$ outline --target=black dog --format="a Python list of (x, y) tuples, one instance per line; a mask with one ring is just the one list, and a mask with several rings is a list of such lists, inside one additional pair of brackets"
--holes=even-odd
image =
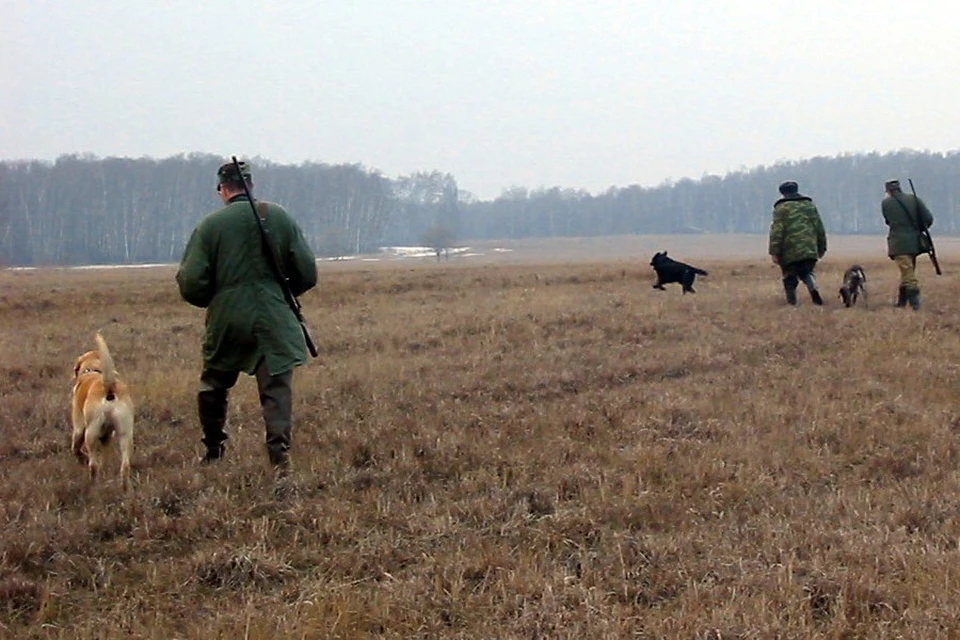
[(859, 297), (863, 297), (865, 306), (867, 303), (866, 276), (864, 271), (861, 266), (854, 264), (844, 272), (843, 283), (839, 291), (839, 297), (843, 300), (844, 306), (849, 307), (855, 305)]
[(688, 292), (696, 293), (692, 286), (697, 275), (708, 275), (707, 271), (692, 266), (669, 258), (665, 250), (654, 255), (650, 263), (657, 275), (657, 281), (653, 288), (665, 290), (663, 284), (674, 283), (680, 283), (684, 294)]

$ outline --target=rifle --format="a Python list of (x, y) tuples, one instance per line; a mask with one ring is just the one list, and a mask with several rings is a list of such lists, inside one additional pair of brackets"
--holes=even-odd
[(318, 351), (310, 336), (303, 317), (300, 303), (290, 288), (289, 281), (283, 269), (283, 264), (278, 253), (277, 247), (263, 221), (248, 187), (236, 156), (232, 156), (232, 162), (257, 222), (261, 235), (268, 262), (275, 278), (281, 287), (285, 300), (298, 321), (304, 337), (306, 345), (312, 357), (318, 357)]
[[(927, 242), (929, 249), (928, 254), (938, 276), (943, 274), (942, 273), (931, 236), (927, 228), (919, 229), (921, 235)], [(913, 195), (914, 196), (917, 209), (918, 222), (917, 226), (920, 227), (919, 212), (919, 200), (911, 178), (907, 178)]]

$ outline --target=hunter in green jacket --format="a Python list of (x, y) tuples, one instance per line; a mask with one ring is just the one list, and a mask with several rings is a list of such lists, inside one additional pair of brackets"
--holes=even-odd
[(928, 229), (933, 223), (933, 216), (923, 201), (912, 194), (903, 193), (898, 180), (888, 180), (885, 184), (886, 196), (881, 204), (881, 211), (885, 222), (889, 228), (887, 240), (888, 255), (897, 265), (900, 272), (900, 285), (898, 293), (897, 306), (904, 307), (908, 302), (914, 310), (920, 309), (920, 288), (916, 273), (916, 256), (927, 253), (928, 249), (921, 246), (921, 231)]
[[(200, 416), (207, 452), (204, 461), (218, 460), (224, 452), (227, 397), (240, 372), (256, 376), (267, 429), (267, 448), (273, 465), (287, 467), (291, 419), (293, 369), (307, 361), (306, 343), (299, 322), (287, 303), (266, 256), (260, 230), (242, 181), (246, 181), (249, 190), (254, 184), (245, 163), (240, 163), (242, 180), (231, 162), (219, 168), (217, 189), (224, 206), (206, 216), (194, 230), (186, 246), (176, 277), (181, 295), (189, 304), (207, 309), (203, 345), (203, 370), (198, 398)], [(318, 276), (315, 256), (296, 221), (278, 204), (261, 203), (261, 217), (278, 250), (292, 293), (298, 296), (316, 285)]]
[(817, 261), (826, 253), (827, 247), (826, 233), (817, 208), (811, 198), (799, 194), (797, 182), (787, 181), (778, 186), (782, 197), (774, 205), (769, 237), (769, 253), (774, 263), (781, 267), (784, 288), (787, 302), (792, 305), (797, 304), (796, 291), (800, 281), (808, 288), (813, 304), (823, 305), (822, 298), (817, 288), (814, 272)]
[[(307, 351), (300, 325), (286, 302), (281, 288), (271, 271), (261, 241), (260, 232), (249, 201), (245, 195), (239, 194), (230, 199), (224, 207), (206, 216), (191, 234), (176, 276), (182, 298), (192, 305), (207, 309), (203, 356), (206, 369), (235, 370), (253, 374), (260, 360), (264, 358), (270, 373), (282, 373), (307, 362)], [(298, 225), (281, 206), (270, 203), (259, 203), (268, 205), (264, 223), (285, 261), (284, 267), (293, 294), (297, 297), (317, 284), (316, 258)]]

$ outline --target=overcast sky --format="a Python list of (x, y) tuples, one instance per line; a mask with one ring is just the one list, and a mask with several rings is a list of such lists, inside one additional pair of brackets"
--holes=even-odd
[(262, 157), (281, 163), (360, 163), (392, 177), (433, 169), (454, 174), (461, 188), (487, 199), (512, 186), (583, 188), (595, 193), (611, 186), (647, 185), (822, 155), (905, 149), (948, 151), (960, 148), (960, 47), (956, 43), (960, 6), (945, 1), (745, 0), (616, 1), (612, 0), (168, 0), (153, 2), (129, 0), (3, 0), (0, 9), (0, 159), (52, 159), (66, 153), (158, 158), (189, 152)]

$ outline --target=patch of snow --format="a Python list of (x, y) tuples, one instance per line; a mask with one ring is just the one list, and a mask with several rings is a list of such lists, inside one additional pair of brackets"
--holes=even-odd
[(148, 263), (146, 264), (128, 264), (106, 265), (86, 265), (67, 267), (65, 268), (72, 270), (95, 270), (102, 269), (106, 270), (121, 269), (129, 269), (152, 268), (174, 266), (173, 263)]

